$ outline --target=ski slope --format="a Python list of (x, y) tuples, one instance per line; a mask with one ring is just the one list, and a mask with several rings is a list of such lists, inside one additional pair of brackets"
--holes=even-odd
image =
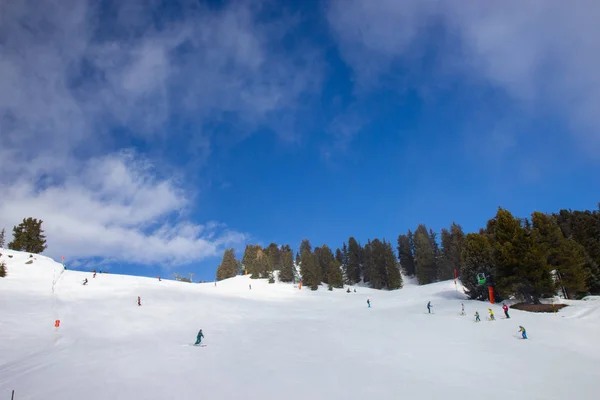
[[(511, 309), (511, 320), (504, 319), (500, 305), (465, 300), (452, 281), (423, 286), (405, 282), (405, 289), (389, 292), (357, 287), (357, 292), (297, 289), (293, 285), (239, 277), (216, 283), (197, 284), (118, 275), (63, 271), (62, 265), (42, 256), (0, 249), (9, 274), (0, 280), (0, 399), (8, 399), (15, 389), (15, 399), (263, 399), (484, 399), (488, 400), (527, 399), (598, 399), (600, 386), (600, 300), (570, 301), (570, 305), (556, 314), (534, 314)], [(191, 346), (199, 329), (203, 329), (205, 347)], [(519, 339), (518, 325), (526, 326), (530, 340)], [(493, 307), (497, 321), (487, 321), (487, 307)], [(475, 324), (473, 314), (478, 309), (483, 322)], [(427, 314), (426, 302), (432, 301), (433, 314)], [(467, 316), (460, 316), (461, 302), (465, 304)], [(55, 319), (61, 319), (60, 327), (54, 328)], [(372, 308), (367, 308), (366, 299), (370, 297)], [(87, 286), (80, 284), (85, 277), (89, 282)]]

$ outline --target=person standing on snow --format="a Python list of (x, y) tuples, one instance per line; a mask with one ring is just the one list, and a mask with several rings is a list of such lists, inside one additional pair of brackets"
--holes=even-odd
[(477, 310), (474, 316), (476, 317), (475, 323), (476, 322), (480, 322), (480, 316)]
[(139, 295), (137, 299), (138, 301), (138, 306), (141, 306), (141, 299)]
[(87, 285), (88, 281), (86, 277), (83, 282), (83, 285)]
[(522, 338), (524, 339), (527, 339), (527, 336), (525, 328), (523, 326), (519, 326), (519, 332), (523, 333), (522, 334)]
[(508, 307), (504, 302), (502, 307), (504, 311), (505, 315), (507, 319), (511, 319), (510, 318), (508, 311)]
[(490, 316), (490, 320), (494, 321), (495, 319), (494, 314), (491, 308), (488, 308)]
[(461, 303), (461, 315), (466, 315), (464, 307), (464, 303)]
[(367, 299), (368, 308), (372, 307), (371, 306), (370, 301), (370, 299)]
[(201, 340), (204, 336), (202, 332), (202, 329), (200, 329), (197, 335), (197, 339), (195, 343), (195, 345), (199, 345), (201, 342)]
[(430, 300), (427, 305), (428, 313), (431, 313), (431, 308), (432, 306)]

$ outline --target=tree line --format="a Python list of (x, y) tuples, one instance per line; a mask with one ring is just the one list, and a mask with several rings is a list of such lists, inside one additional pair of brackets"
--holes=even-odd
[(285, 282), (299, 281), (316, 291), (320, 284), (326, 284), (331, 289), (363, 282), (372, 288), (390, 290), (403, 288), (403, 275), (414, 278), (422, 285), (458, 277), (470, 298), (484, 300), (488, 295), (488, 286), (492, 286), (498, 300), (514, 296), (531, 303), (560, 292), (567, 298), (579, 298), (588, 294), (600, 294), (600, 203), (599, 210), (589, 211), (561, 210), (557, 213), (549, 214), (534, 212), (530, 218), (518, 218), (499, 206), (497, 213), (479, 232), (465, 234), (461, 226), (455, 222), (438, 234), (421, 223), (415, 230), (398, 236), (395, 250), (389, 241), (375, 239), (362, 245), (352, 236), (334, 251), (326, 245), (313, 248), (308, 239), (303, 239), (293, 261), (293, 251), (289, 245), (279, 246), (273, 242), (265, 248), (251, 244), (246, 246), (242, 260), (237, 262), (233, 249), (227, 249), (217, 271), (217, 280), (235, 276), (244, 270), (254, 279), (267, 278), (274, 283), (273, 272), (279, 270), (279, 280)]

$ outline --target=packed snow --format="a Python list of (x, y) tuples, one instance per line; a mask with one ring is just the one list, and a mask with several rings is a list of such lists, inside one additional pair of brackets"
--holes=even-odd
[[(356, 287), (357, 292), (319, 290), (315, 292), (286, 283), (272, 283), (240, 276), (216, 283), (194, 284), (151, 278), (89, 273), (64, 270), (61, 264), (43, 256), (4, 250), (0, 259), (7, 264), (8, 276), (0, 279), (0, 399), (9, 399), (14, 389), (16, 399), (251, 399), (489, 399), (597, 399), (600, 382), (600, 301), (595, 297), (573, 302), (555, 314), (536, 314), (510, 309), (511, 319), (505, 319), (500, 305), (468, 300), (453, 280), (419, 287), (405, 278), (405, 288), (389, 292)], [(199, 329), (203, 329), (205, 347), (193, 346)], [(520, 325), (526, 327), (529, 339), (524, 341), (518, 331)], [(494, 309), (497, 321), (488, 321), (488, 307)], [(474, 311), (481, 313), (481, 323), (474, 323)], [(427, 301), (432, 301), (432, 314), (427, 313)], [(462, 301), (467, 315), (460, 315)]]

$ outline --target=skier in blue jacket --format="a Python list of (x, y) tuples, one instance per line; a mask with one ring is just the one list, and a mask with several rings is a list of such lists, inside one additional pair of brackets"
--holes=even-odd
[(196, 340), (195, 345), (199, 345), (201, 342), (201, 340), (204, 336), (202, 332), (202, 329), (200, 329), (197, 336), (197, 342)]

